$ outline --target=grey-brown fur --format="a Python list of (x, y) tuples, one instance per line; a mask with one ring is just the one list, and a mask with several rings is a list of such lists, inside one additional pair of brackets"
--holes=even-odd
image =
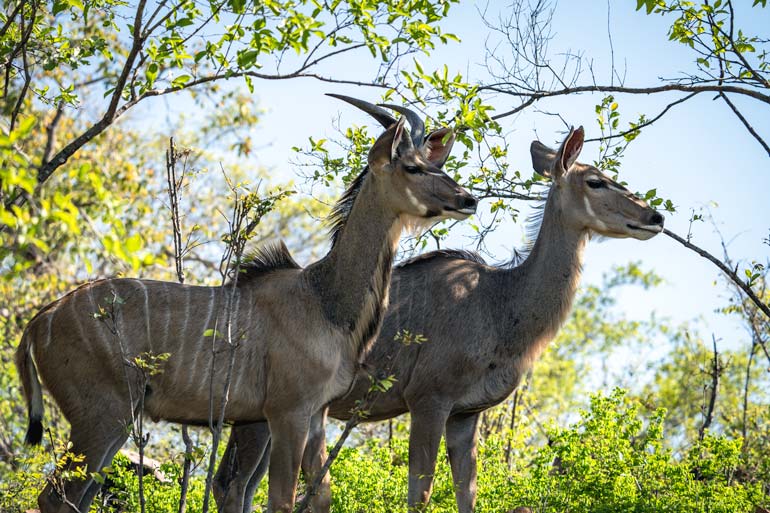
[[(238, 344), (225, 420), (233, 423), (267, 421), (272, 437), (268, 511), (291, 512), (300, 464), (309, 429), (323, 430), (326, 403), (348, 391), (358, 365), (359, 358), (376, 333), (387, 301), (393, 253), (404, 223), (434, 211), (438, 217), (464, 218), (475, 210), (476, 201), (432, 163), (446, 158), (452, 142), (424, 156), (421, 148), (414, 148), (402, 119), (383, 133), (369, 153), (369, 171), (358, 182), (356, 190), (343, 196), (344, 211), (337, 220), (333, 247), (323, 259), (301, 270), (282, 246), (263, 250), (247, 270), (232, 299), (232, 332)], [(209, 422), (210, 376), (215, 390), (223, 390), (229, 358), (223, 342), (216, 349), (206, 330), (224, 331), (226, 289), (145, 280), (111, 279), (84, 285), (47, 307), (28, 324), (15, 357), (29, 407), (30, 426), (39, 426), (42, 415), (42, 399), (38, 373), (71, 426), (72, 453), (84, 454), (88, 472), (97, 472), (108, 465), (125, 440), (140, 394), (145, 394), (145, 413), (152, 418), (192, 424)], [(170, 353), (161, 373), (150, 377), (146, 387), (141, 387), (138, 373), (124, 362), (144, 353)], [(67, 482), (65, 486), (66, 500), (86, 512), (99, 487), (92, 479)], [(63, 512), (71, 510), (48, 485), (38, 498), (42, 513)], [(110, 304), (115, 297), (121, 298), (107, 324), (93, 315), (101, 310), (113, 311)], [(318, 496), (312, 505), (320, 510), (328, 506), (328, 497)], [(425, 171), (415, 174), (404, 171), (405, 161)], [(113, 317), (119, 337), (108, 329)]]
[[(580, 277), (583, 249), (591, 232), (617, 237), (630, 236), (645, 239), (662, 229), (662, 216), (593, 168), (575, 162), (583, 135), (580, 129), (569, 136), (558, 153), (534, 142), (531, 155), (536, 172), (554, 177), (537, 236), (525, 260), (518, 265), (490, 266), (468, 252), (440, 251), (421, 256), (397, 267), (392, 276), (389, 307), (379, 337), (366, 358), (367, 368), (388, 369), (397, 378), (392, 388), (377, 397), (366, 420), (377, 421), (409, 412), (411, 416), (409, 460), (409, 507), (421, 511), (429, 500), (440, 437), (445, 433), (459, 512), (472, 513), (476, 495), (476, 429), (480, 413), (508, 397), (568, 316)], [(258, 425), (235, 427), (224, 459), (230, 467), (220, 467), (216, 480), (218, 496), (228, 487), (246, 491), (241, 508), (223, 509), (229, 513), (247, 512), (255, 488), (263, 472), (269, 435)], [(350, 394), (332, 403), (328, 414), (343, 421), (370, 386), (366, 377), (358, 377)], [(428, 338), (423, 344), (403, 347), (395, 335), (403, 329)], [(588, 192), (587, 180), (607, 180), (607, 194)], [(323, 437), (312, 438), (307, 450), (324, 454)], [(650, 231), (625, 228), (625, 233), (616, 232), (627, 224), (649, 227)]]

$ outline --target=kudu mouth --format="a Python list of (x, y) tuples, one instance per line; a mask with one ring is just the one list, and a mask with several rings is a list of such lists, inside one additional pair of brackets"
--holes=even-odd
[(472, 196), (468, 196), (460, 199), (458, 203), (461, 205), (459, 208), (445, 207), (444, 210), (451, 213), (455, 213), (463, 216), (464, 218), (472, 215), (476, 213), (477, 207), (477, 200)]

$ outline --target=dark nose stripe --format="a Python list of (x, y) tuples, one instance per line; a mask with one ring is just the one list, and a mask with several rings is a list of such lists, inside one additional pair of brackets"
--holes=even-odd
[(664, 219), (664, 218), (660, 213), (656, 212), (652, 215), (651, 219), (651, 223), (657, 225), (663, 225)]

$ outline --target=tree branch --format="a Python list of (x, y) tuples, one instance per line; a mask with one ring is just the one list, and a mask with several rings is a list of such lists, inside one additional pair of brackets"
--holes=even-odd
[(305, 73), (297, 71), (287, 74), (264, 74), (251, 71), (245, 71), (234, 73), (222, 73), (200, 78), (189, 82), (181, 86), (149, 90), (121, 106), (110, 116), (106, 115), (91, 127), (66, 146), (48, 162), (40, 166), (38, 177), (38, 186), (47, 180), (56, 169), (62, 165), (83, 146), (95, 137), (99, 135), (124, 113), (146, 98), (165, 95), (170, 93), (188, 89), (200, 85), (224, 79), (238, 78), (246, 76), (266, 80), (285, 80), (297, 78), (309, 78), (328, 83), (351, 85), (389, 89), (389, 85), (382, 83), (366, 82), (350, 80), (335, 79), (312, 73)]
[(686, 96), (668, 104), (658, 115), (651, 119), (632, 128), (619, 133), (610, 135), (605, 137), (600, 137), (587, 139), (583, 142), (594, 142), (608, 140), (622, 137), (640, 130), (651, 125), (663, 117), (671, 108), (688, 100), (700, 93), (698, 92), (694, 92)]
[(724, 93), (720, 93), (721, 97), (743, 124), (749, 132), (762, 146), (768, 155), (770, 157), (770, 146), (763, 139), (754, 129), (747, 120), (737, 108), (729, 99)]
[(675, 240), (687, 248), (695, 252), (715, 265), (750, 298), (753, 303), (770, 319), (770, 307), (761, 300), (747, 283), (740, 278), (734, 271), (729, 268), (721, 261), (706, 251), (677, 235), (669, 230), (664, 228), (663, 233)]
[(673, 92), (677, 91), (691, 93), (713, 92), (720, 93), (733, 93), (750, 97), (770, 105), (770, 96), (752, 89), (730, 85), (700, 85), (672, 84), (650, 87), (631, 87), (598, 85), (578, 86), (549, 91), (525, 91), (505, 89), (503, 85), (513, 85), (501, 83), (501, 84), (488, 85), (479, 87), (479, 91), (490, 91), (511, 96), (528, 98), (523, 104), (503, 114), (496, 116), (492, 119), (499, 119), (517, 113), (533, 103), (542, 99), (580, 93), (593, 92), (631, 94), (642, 94), (646, 95), (665, 92)]
[(57, 107), (55, 114), (53, 118), (46, 128), (46, 144), (42, 159), (42, 163), (45, 164), (49, 161), (53, 153), (55, 145), (56, 133), (57, 126), (61, 119), (64, 109), (64, 105), (61, 101)]
[(713, 416), (716, 403), (720, 378), (725, 367), (720, 362), (716, 342), (716, 338), (712, 334), (713, 351), (713, 355), (709, 372), (711, 380), (708, 404), (704, 416), (704, 421), (699, 430), (699, 438), (702, 442), (706, 431), (713, 422)]

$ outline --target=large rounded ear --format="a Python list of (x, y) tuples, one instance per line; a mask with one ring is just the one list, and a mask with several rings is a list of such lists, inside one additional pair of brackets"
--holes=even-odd
[(405, 118), (401, 117), (398, 122), (389, 128), (376, 140), (369, 153), (368, 157), (368, 161), (370, 169), (375, 172), (379, 172), (405, 152), (414, 147), (405, 127)]
[(571, 129), (557, 153), (538, 141), (533, 141), (530, 148), (534, 171), (545, 177), (552, 179), (558, 179), (568, 172), (577, 159), (582, 149), (584, 138), (584, 131), (582, 126), (577, 129)]
[(581, 126), (576, 129), (571, 129), (569, 133), (562, 144), (558, 153), (556, 167), (554, 171), (560, 175), (566, 174), (576, 161), (583, 147), (584, 135), (584, 128)]
[(390, 161), (392, 162), (404, 155), (409, 151), (414, 149), (414, 146), (405, 125), (406, 117), (402, 116), (398, 121), (396, 125), (391, 148)]
[(556, 159), (556, 152), (538, 141), (532, 141), (530, 148), (530, 152), (534, 171), (544, 177), (551, 179), (553, 178), (552, 173), (553, 165)]
[(442, 128), (432, 132), (427, 136), (422, 148), (424, 156), (434, 165), (439, 168), (443, 166), (451, 152), (455, 139), (454, 131), (450, 128)]

